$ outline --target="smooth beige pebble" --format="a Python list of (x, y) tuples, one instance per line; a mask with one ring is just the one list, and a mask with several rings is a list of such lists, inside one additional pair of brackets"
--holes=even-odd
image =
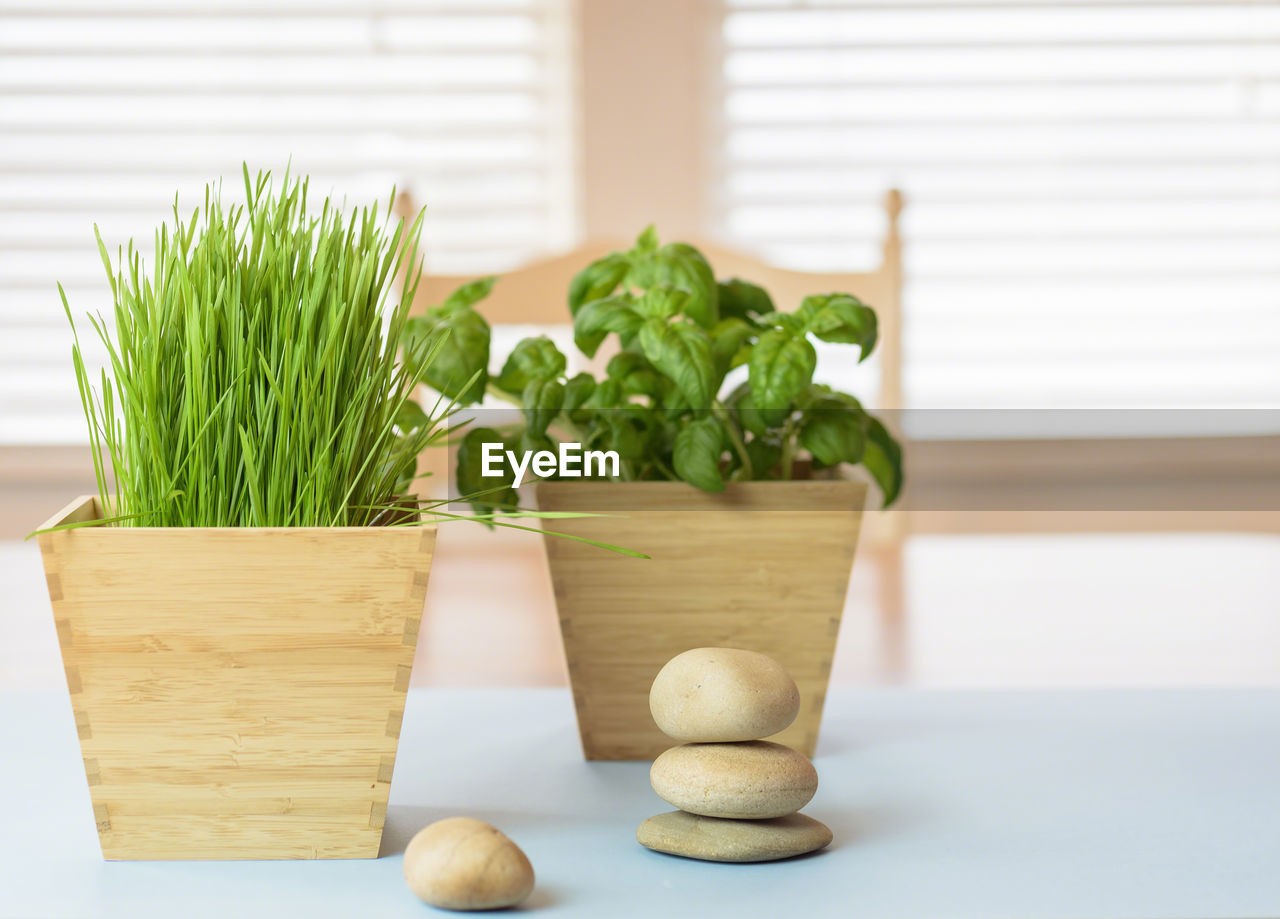
[(789, 727), (798, 714), (800, 701), (798, 689), (793, 679), (777, 661), (763, 653), (729, 648), (698, 648), (683, 653), (670, 660), (659, 672), (650, 690), (650, 709), (657, 726), (667, 735), (680, 742), (725, 742), (755, 740), (773, 735)]
[(534, 888), (535, 878), (533, 868), (522, 850), (503, 833), (488, 823), (468, 817), (454, 817), (438, 821), (419, 831), (406, 847), (403, 863), (404, 874), (410, 890), (430, 905), (450, 910), (486, 910), (513, 906), (524, 900)]
[(652, 764), (650, 777), (653, 790), (668, 803), (690, 813), (724, 818), (755, 819), (780, 817), (796, 812), (811, 800), (817, 790), (818, 778), (812, 763), (800, 753), (786, 746), (766, 741), (732, 743), (687, 744), (665, 751)]
[(702, 816), (677, 811), (650, 817), (637, 830), (637, 842), (653, 850), (694, 859), (727, 862), (753, 862), (785, 859), (821, 849), (832, 841), (832, 832), (826, 825), (803, 814), (795, 814), (779, 818), (760, 820), (735, 820)]

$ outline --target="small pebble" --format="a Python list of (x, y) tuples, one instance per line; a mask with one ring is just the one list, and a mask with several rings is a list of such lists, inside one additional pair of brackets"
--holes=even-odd
[(811, 800), (817, 790), (818, 776), (811, 762), (800, 753), (786, 746), (766, 741), (733, 743), (686, 744), (665, 751), (652, 763), (650, 776), (652, 787), (665, 801), (685, 811), (706, 816), (742, 819), (776, 818), (796, 812)]
[(799, 692), (793, 679), (777, 661), (762, 653), (730, 648), (700, 648), (684, 652), (668, 662), (656, 676), (650, 692), (650, 710), (658, 728), (673, 739), (683, 742), (728, 742), (761, 739), (785, 730), (795, 719), (799, 710)]
[(432, 906), (453, 910), (489, 910), (513, 906), (524, 900), (534, 888), (535, 878), (533, 868), (522, 850), (503, 833), (488, 823), (468, 817), (454, 817), (435, 822), (418, 832), (407, 846), (403, 861), (404, 874), (409, 887), (416, 895)]
[(801, 814), (765, 820), (736, 820), (693, 815), (679, 810), (648, 818), (637, 829), (637, 842), (652, 850), (695, 859), (726, 862), (752, 862), (784, 859), (821, 849), (832, 841), (832, 832), (825, 824)]

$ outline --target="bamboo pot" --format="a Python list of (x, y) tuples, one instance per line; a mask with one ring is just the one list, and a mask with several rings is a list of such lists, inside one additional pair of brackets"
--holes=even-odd
[(864, 484), (841, 480), (733, 483), (716, 495), (679, 482), (601, 483), (546, 482), (535, 485), (540, 510), (590, 512), (611, 516), (556, 519), (554, 529), (648, 553), (649, 560), (619, 556), (570, 540), (544, 536), (584, 754), (591, 760), (651, 760), (674, 743), (653, 725), (647, 695), (655, 675), (670, 658), (694, 647), (719, 646), (755, 650), (774, 656), (794, 677), (801, 694), (801, 712), (794, 725), (771, 739), (813, 756), (867, 490)]
[[(275, 528), (82, 528), (40, 535), (39, 540), (101, 848), (107, 859), (372, 858), (378, 853), (435, 537), (435, 526), (411, 527)], [(79, 498), (43, 526), (96, 519), (103, 513), (95, 498)]]

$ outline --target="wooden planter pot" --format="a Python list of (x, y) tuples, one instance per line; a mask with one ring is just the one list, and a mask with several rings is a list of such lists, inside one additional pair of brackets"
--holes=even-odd
[[(85, 528), (42, 534), (39, 540), (102, 851), (107, 859), (290, 858), (377, 857), (435, 537), (435, 526), (350, 528)], [(95, 498), (76, 500), (43, 526), (98, 518), (102, 512)]]
[(734, 647), (767, 653), (779, 660), (796, 679), (803, 704), (795, 724), (772, 739), (813, 755), (866, 494), (864, 484), (834, 480), (736, 483), (717, 495), (680, 483), (539, 483), (535, 489), (541, 510), (604, 513), (616, 516), (555, 520), (555, 529), (646, 552), (651, 560), (617, 556), (571, 540), (544, 537), (584, 751), (593, 760), (652, 759), (673, 743), (654, 726), (648, 705), (648, 691), (661, 666), (678, 653), (700, 646)]

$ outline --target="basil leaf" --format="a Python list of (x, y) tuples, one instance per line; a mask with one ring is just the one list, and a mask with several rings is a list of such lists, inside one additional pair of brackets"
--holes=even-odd
[(794, 315), (778, 311), (774, 311), (761, 317), (760, 324), (766, 327), (776, 327), (795, 337), (801, 337), (805, 334), (802, 324)]
[(636, 304), (635, 308), (637, 313), (646, 318), (668, 319), (684, 311), (691, 297), (688, 291), (670, 285), (662, 284), (646, 290)]
[(805, 333), (810, 333), (826, 342), (857, 344), (861, 348), (860, 362), (869, 356), (876, 344), (878, 331), (875, 311), (851, 295), (841, 293), (807, 296), (794, 315)]
[(661, 383), (655, 406), (661, 409), (661, 417), (664, 422), (680, 422), (684, 416), (694, 408), (684, 394), (676, 386), (674, 382), (664, 377), (659, 377)]
[(783, 329), (773, 329), (762, 334), (754, 346), (749, 361), (749, 380), (754, 406), (760, 411), (769, 426), (775, 426), (785, 420), (793, 401), (810, 383), (816, 364), (816, 351), (806, 338), (793, 336)]
[(394, 424), (402, 432), (410, 432), (418, 429), (430, 423), (430, 419), (418, 403), (411, 398), (407, 398), (399, 406), (394, 417)]
[(652, 371), (652, 365), (643, 354), (633, 351), (622, 351), (610, 358), (605, 370), (607, 377), (621, 381), (626, 376), (639, 371)]
[(688, 297), (681, 306), (681, 314), (705, 328), (714, 326), (718, 318), (718, 288), (710, 265), (698, 250), (684, 243), (672, 243), (645, 257), (635, 258), (627, 278), (628, 285), (648, 290), (664, 286), (677, 288), (686, 292)]
[(747, 441), (745, 445), (747, 453), (751, 461), (755, 479), (770, 479), (775, 478), (777, 469), (782, 459), (782, 450), (779, 444), (767, 438), (756, 436)]
[(631, 251), (631, 256), (650, 256), (657, 250), (659, 242), (655, 226), (651, 224), (637, 237), (634, 247)]
[[(764, 413), (756, 408), (753, 394), (749, 388), (745, 388), (737, 401), (736, 407), (739, 421), (744, 429), (758, 436), (765, 434), (771, 426), (768, 422)], [(778, 423), (785, 419), (785, 415)]]
[(683, 419), (677, 420), (668, 419), (661, 414), (646, 410), (645, 420), (649, 458), (656, 456), (661, 457), (670, 457), (674, 448), (674, 441), (676, 436), (683, 427)]
[(597, 384), (594, 390), (588, 398), (584, 407), (590, 409), (608, 409), (615, 408), (622, 400), (622, 389), (618, 380), (612, 379), (607, 379)]
[(470, 307), (484, 299), (489, 295), (498, 278), (494, 276), (487, 276), (463, 285), (451, 293), (444, 302), (442, 308), (449, 311)]
[(715, 395), (710, 343), (706, 332), (694, 325), (682, 322), (668, 324), (660, 320), (648, 320), (639, 329), (639, 342), (644, 354), (657, 369), (672, 380), (678, 389), (694, 408), (708, 408)]
[(513, 394), (521, 394), (529, 381), (535, 379), (557, 379), (566, 371), (567, 359), (547, 336), (523, 338), (513, 349), (495, 383), (500, 389)]
[(596, 383), (589, 373), (582, 372), (565, 382), (564, 399), (562, 409), (575, 423), (584, 421), (584, 413), (579, 410), (586, 404), (596, 387)]
[(713, 270), (701, 252), (686, 243), (671, 243), (661, 249), (656, 259), (659, 276), (662, 282), (688, 290), (690, 297), (683, 307), (682, 313), (704, 328), (711, 329), (719, 319), (718, 289)]
[(741, 318), (733, 317), (722, 319), (711, 332), (712, 355), (717, 377), (721, 379), (734, 367), (746, 362), (749, 355), (748, 344), (757, 331), (748, 322)]
[(764, 316), (775, 311), (775, 307), (771, 297), (762, 287), (740, 279), (735, 278), (718, 284), (718, 306), (721, 319), (738, 318), (756, 324)]
[(575, 316), (580, 308), (586, 303), (607, 297), (613, 293), (626, 277), (630, 267), (630, 259), (625, 253), (613, 253), (594, 262), (577, 273), (571, 281), (568, 300), (571, 315)]
[(643, 318), (631, 308), (632, 298), (624, 293), (584, 304), (574, 318), (575, 345), (588, 357), (593, 357), (609, 332), (614, 332), (625, 338), (635, 334)]
[(404, 332), (407, 337), (406, 353), (412, 353), (432, 335), (444, 334), (434, 357), (421, 371), (421, 380), (464, 406), (481, 400), (487, 382), (490, 342), (490, 327), (480, 314), (468, 307), (438, 307), (427, 311), (426, 315), (408, 320)]
[(646, 441), (634, 417), (620, 409), (616, 409), (602, 413), (601, 420), (604, 429), (603, 448), (615, 450), (621, 460), (635, 460), (643, 457), (645, 453)]
[(674, 472), (683, 480), (705, 491), (718, 492), (724, 490), (725, 482), (720, 470), (720, 460), (724, 444), (724, 431), (715, 417), (704, 417), (688, 423), (676, 434), (673, 457)]
[(805, 390), (796, 397), (794, 404), (797, 409), (803, 412), (833, 399), (835, 395), (831, 387), (825, 384), (811, 383)]
[(901, 447), (880, 421), (867, 415), (867, 444), (862, 459), (862, 465), (869, 471), (884, 495), (883, 507), (889, 507), (899, 496), (904, 481)]
[(522, 395), (522, 409), (526, 419), (528, 434), (535, 437), (544, 435), (550, 423), (561, 410), (564, 399), (564, 386), (556, 380), (532, 379), (526, 386)]
[(606, 368), (606, 374), (611, 378), (617, 380), (625, 394), (642, 394), (657, 398), (662, 395), (665, 381), (645, 356), (635, 352), (625, 351), (620, 352), (611, 359)]
[(867, 436), (858, 412), (825, 402), (821, 407), (810, 409), (801, 423), (799, 439), (802, 446), (810, 452), (816, 464), (823, 467), (835, 466), (841, 463), (857, 463), (862, 459), (867, 441)]
[(514, 471), (504, 456), (498, 464), (502, 472), (496, 476), (484, 476), (483, 443), (499, 444), (504, 451), (510, 447), (497, 431), (488, 427), (471, 429), (459, 444), (457, 456), (456, 481), (458, 492), (477, 512), (488, 513), (496, 509), (515, 509), (518, 502), (516, 492), (511, 486), (514, 480)]

